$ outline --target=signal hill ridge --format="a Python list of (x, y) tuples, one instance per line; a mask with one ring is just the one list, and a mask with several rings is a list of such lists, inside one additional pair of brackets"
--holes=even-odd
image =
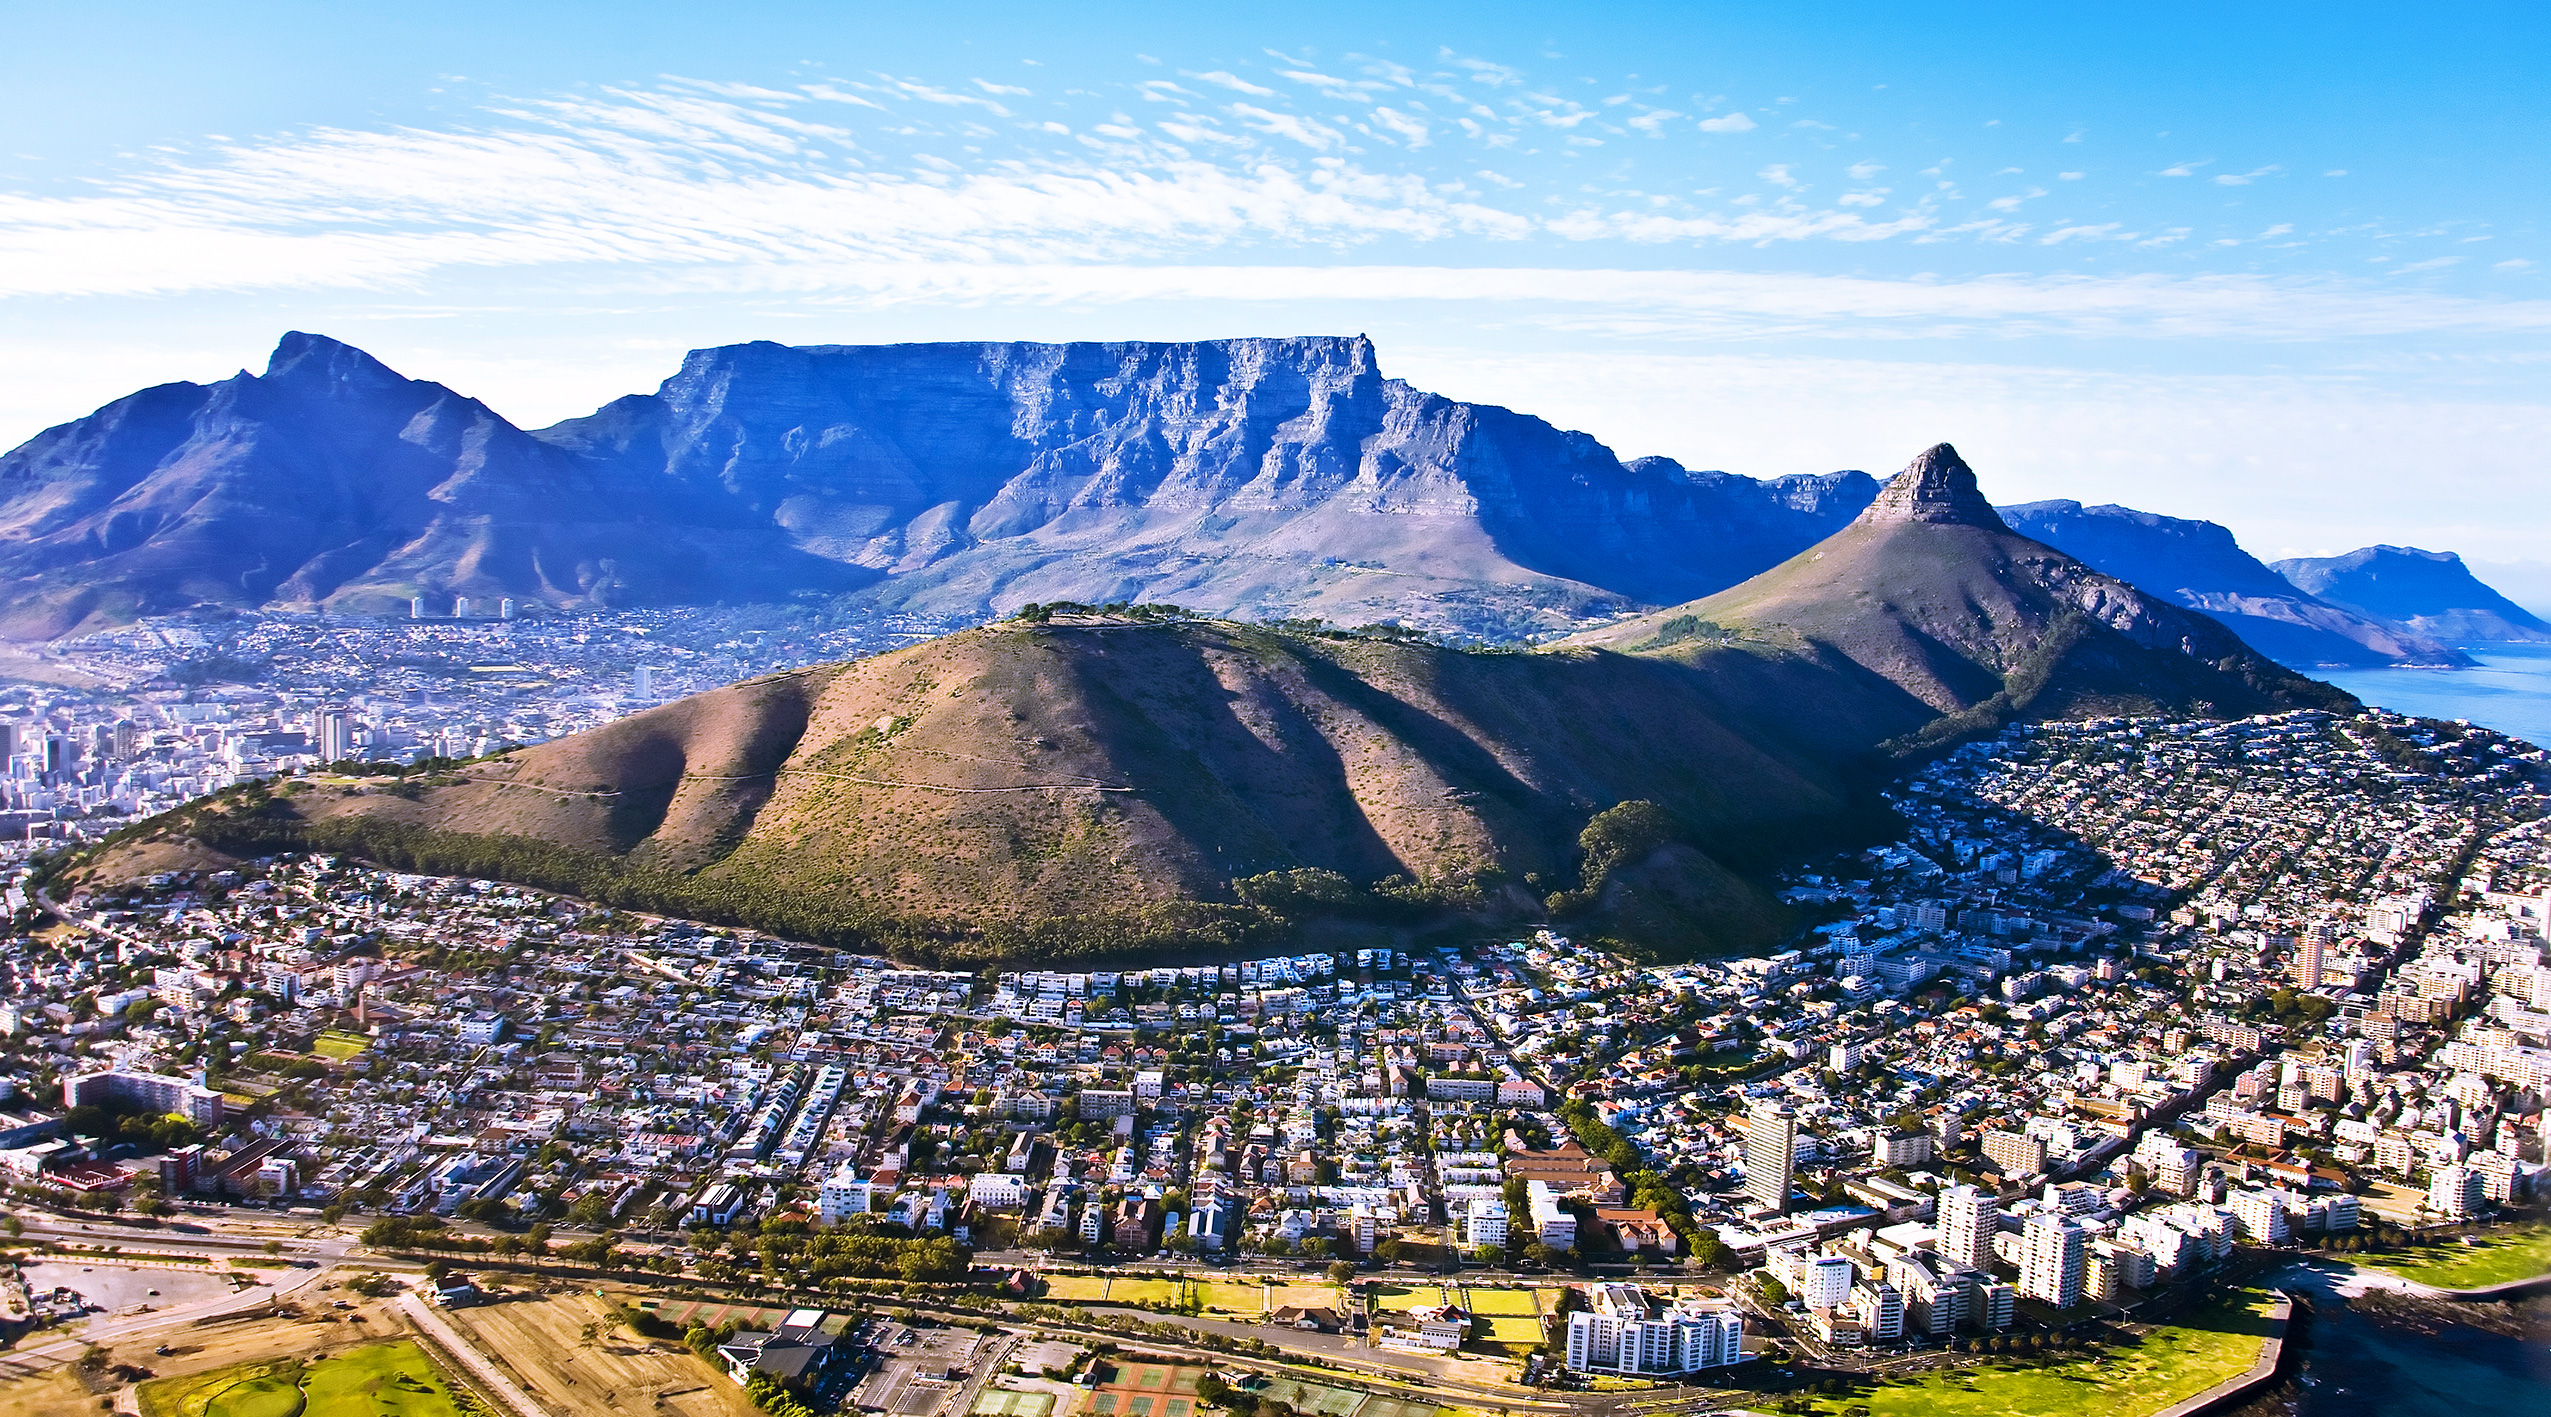
[(93, 880), (132, 878), (281, 850), (346, 850), (401, 867), (517, 879), (629, 904), (927, 958), (1060, 957), (1235, 949), (1320, 922), (1591, 915), (1618, 937), (1674, 951), (1765, 946), (1795, 924), (1758, 880), (1778, 857), (1855, 840), (1878, 828), (1873, 791), (1891, 762), (2020, 720), (2137, 712), (2230, 716), (2354, 702), (2257, 654), (2216, 621), (2157, 599), (2011, 530), (1983, 498), (1970, 467), (1946, 444), (1925, 451), (1839, 532), (1736, 587), (1528, 654), (1468, 651), (1398, 635), (1205, 620), (1137, 605), (1120, 613), (1051, 607), (872, 658), (766, 676), (424, 778), (253, 783), (136, 826), (88, 868)]

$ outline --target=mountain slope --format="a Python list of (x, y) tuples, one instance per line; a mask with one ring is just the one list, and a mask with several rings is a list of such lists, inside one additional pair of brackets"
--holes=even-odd
[(2009, 718), (2162, 711), (2243, 714), (2306, 704), (2346, 703), (2346, 696), (2265, 660), (2217, 621), (2166, 603), (2011, 530), (1978, 491), (1973, 471), (1944, 443), (1918, 457), (1851, 526), (1770, 571), (1725, 592), (1579, 636), (1570, 642), (1665, 654), (1732, 636), (1738, 644), (1788, 645), (1839, 658), (1898, 688), (1944, 717), (1924, 738)]
[[(41, 435), (0, 460), (0, 577), (8, 587), (0, 635), (37, 638), (96, 623), (201, 604), (334, 603), (386, 608), (414, 594), (512, 596), (531, 602), (715, 599), (739, 587), (717, 573), (740, 530), (710, 502), (664, 499), (653, 485), (563, 453), (441, 385), (404, 379), (361, 352), (321, 337), (292, 334), (279, 343), (264, 375), (241, 374), (211, 386), (174, 384), (143, 391)], [(749, 560), (776, 558), (783, 575), (838, 589), (874, 578), (763, 540)]]
[[(2349, 699), (2261, 660), (2213, 620), (2164, 604), (2005, 529), (1945, 444), (1892, 481), (1857, 522), (1800, 556), (1722, 595), (1540, 653), (1467, 653), (1401, 640), (1135, 614), (1003, 622), (879, 657), (732, 685), (400, 792), (306, 783), (234, 792), (148, 824), (92, 870), (107, 880), (190, 838), (236, 854), (314, 845), (429, 869), (531, 880), (614, 900), (937, 958), (1098, 956), (1273, 944), (1280, 922), (1260, 905), (1283, 896), (1500, 920), (1591, 907), (1589, 925), (1670, 952), (1761, 946), (1783, 936), (1788, 916), (1748, 875), (1789, 852), (1837, 844), (1870, 823), (1868, 788), (1888, 759), (2012, 717), (2151, 709), (2229, 713)], [(1583, 834), (1617, 807), (1646, 824), (1590, 869)]]
[(2414, 632), (2453, 643), (2516, 642), (2551, 642), (2551, 626), (2478, 580), (2455, 553), (2378, 545), (2327, 558), (2296, 558), (2274, 562), (2273, 569), (2300, 588), (2327, 601)]
[(2376, 665), (2469, 666), (2469, 657), (2425, 635), (2330, 604), (2298, 588), (2240, 548), (2229, 529), (2207, 521), (2167, 517), (2114, 505), (2088, 506), (2066, 499), (1998, 508), (2014, 531), (2056, 548), (2106, 574), (2224, 623), (2253, 648), (2283, 664), (2306, 667), (2351, 667)]
[(1626, 465), (1594, 439), (1503, 409), (1448, 400), (1383, 377), (1362, 337), (1119, 344), (739, 345), (693, 352), (659, 390), (531, 434), (440, 385), (404, 379), (347, 345), (297, 332), (284, 338), (264, 375), (148, 389), (0, 455), (0, 633), (29, 637), (186, 605), (316, 604), (369, 613), (462, 595), (558, 607), (780, 599), (812, 590), (949, 620), (974, 620), (1033, 601), (1163, 600), (1250, 618), (1386, 619), (1490, 635), (1546, 629), (1732, 585), (1846, 522), (1876, 489), (1858, 472), (1764, 483), (1642, 458)]
[(1411, 642), (1295, 634), (1224, 622), (1138, 623), (1086, 617), (970, 630), (885, 656), (734, 685), (487, 763), (416, 794), (298, 785), (279, 798), (243, 792), (174, 814), (143, 834), (248, 853), (294, 843), (356, 850), (386, 861), (539, 881), (618, 900), (937, 957), (1128, 953), (1231, 942), (1270, 923), (1241, 904), (1246, 877), (1310, 868), (1362, 885), (1407, 876), (1393, 897), (1513, 917), (1577, 878), (1579, 835), (1593, 815), (1628, 799), (1655, 801), (1680, 823), (1676, 837), (1626, 867), (1627, 888), (1672, 906), (1645, 911), (1648, 944), (1683, 950), (1765, 945), (1781, 936), (1786, 912), (1742, 875), (1776, 849), (1836, 841), (1865, 819), (1852, 771), (1861, 749), (1928, 720), (1924, 706), (1882, 684), (1838, 694), (1832, 669), (1808, 656), (1741, 655), (1722, 673), (1667, 659), (1597, 653), (1469, 654)]

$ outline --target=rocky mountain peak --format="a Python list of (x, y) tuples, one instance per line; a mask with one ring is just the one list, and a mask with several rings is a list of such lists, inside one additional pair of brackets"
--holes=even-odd
[(407, 387), (410, 382), (363, 350), (323, 335), (291, 330), (278, 341), (262, 379), (282, 387), (322, 394), (332, 391), (383, 392)]
[(1887, 484), (1858, 519), (1865, 524), (1918, 523), (1973, 526), (1998, 532), (2010, 529), (1979, 490), (1975, 474), (1950, 444), (1941, 443), (1926, 450)]

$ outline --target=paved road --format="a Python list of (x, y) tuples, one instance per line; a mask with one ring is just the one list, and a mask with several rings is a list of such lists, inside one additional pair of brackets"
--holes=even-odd
[(953, 1399), (939, 1410), (951, 1417), (968, 1417), (983, 1388), (999, 1370), (1019, 1341), (1017, 1333), (1007, 1333), (978, 1350), (971, 1375)]
[(398, 1302), (403, 1313), (454, 1360), (462, 1365), (483, 1389), (519, 1417), (550, 1417), (549, 1413), (536, 1402), (415, 1291), (402, 1294)]

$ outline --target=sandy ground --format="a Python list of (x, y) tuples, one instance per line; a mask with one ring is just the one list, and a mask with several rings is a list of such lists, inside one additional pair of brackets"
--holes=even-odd
[(753, 1417), (756, 1412), (732, 1383), (712, 1371), (678, 1342), (647, 1340), (607, 1323), (601, 1302), (587, 1291), (505, 1297), (497, 1302), (452, 1311), (445, 1316), (486, 1354), (496, 1359), (537, 1402), (560, 1417), (627, 1417), (631, 1414), (665, 1414), (669, 1417)]
[[(238, 1363), (336, 1351), (407, 1334), (408, 1328), (386, 1301), (365, 1300), (333, 1286), (312, 1289), (287, 1302), (271, 1317), (216, 1319), (138, 1333), (106, 1344), (108, 1364), (146, 1370), (157, 1377), (201, 1372)], [(68, 1417), (71, 1413), (96, 1414), (123, 1383), (102, 1375), (93, 1385), (60, 1360), (35, 1359), (13, 1350), (0, 1351), (0, 1417)], [(19, 1349), (46, 1345), (60, 1330), (31, 1336)], [(129, 1274), (152, 1277), (171, 1271), (133, 1270)], [(353, 1307), (340, 1311), (332, 1306), (342, 1300)], [(155, 1350), (164, 1345), (173, 1350), (164, 1356)]]
[(85, 1264), (67, 1260), (29, 1264), (22, 1268), (31, 1292), (43, 1292), (58, 1286), (67, 1287), (111, 1313), (143, 1305), (159, 1308), (230, 1294), (234, 1288), (227, 1278), (206, 1270)]

